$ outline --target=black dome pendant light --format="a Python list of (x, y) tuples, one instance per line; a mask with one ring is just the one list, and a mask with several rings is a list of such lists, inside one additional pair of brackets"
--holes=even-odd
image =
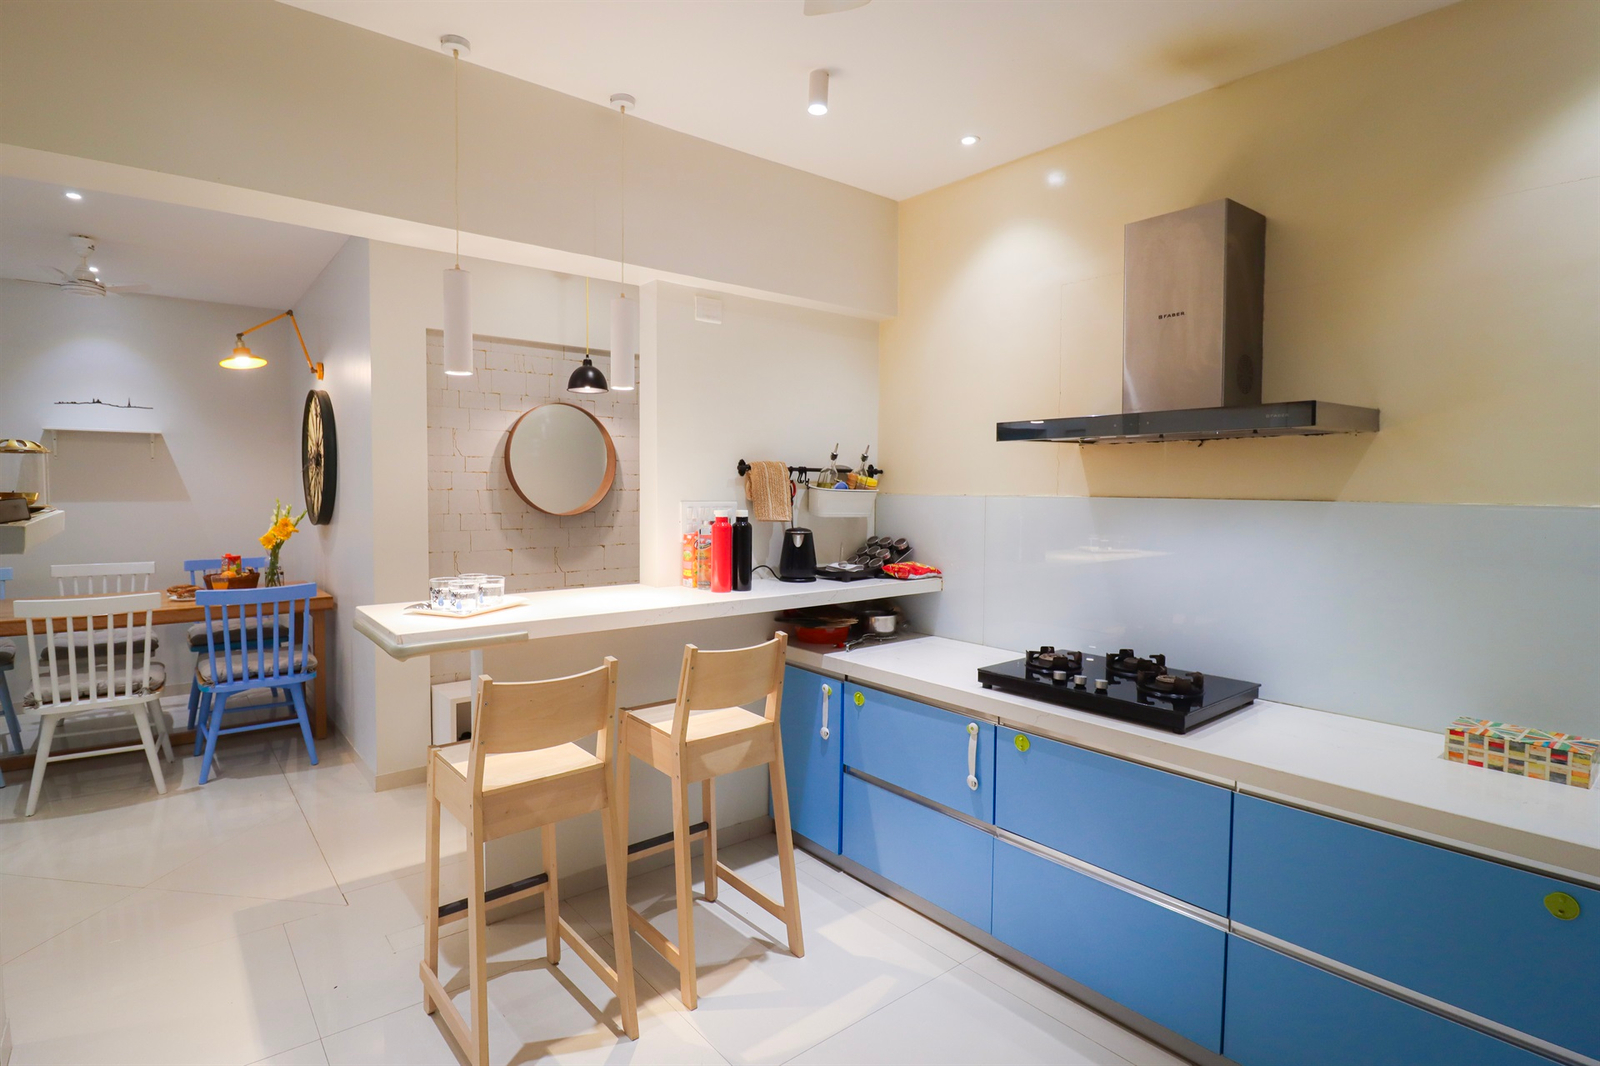
[(582, 364), (571, 373), (567, 385), (567, 390), (574, 393), (585, 394), (595, 394), (609, 391), (609, 386), (603, 373), (593, 364), (589, 348), (589, 279), (585, 277), (585, 356)]

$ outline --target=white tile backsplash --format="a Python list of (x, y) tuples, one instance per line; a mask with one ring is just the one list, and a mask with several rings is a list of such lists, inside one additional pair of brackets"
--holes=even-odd
[[(1600, 724), (1600, 509), (1268, 501), (1054, 497), (887, 497), (880, 498), (880, 528), (912, 540), (920, 558), (947, 569), (947, 591), (919, 606), (918, 623), (941, 635), (1015, 649), (1047, 643), (1093, 651), (1123, 647), (1165, 652), (1174, 664), (1261, 682), (1265, 698), (1433, 730), (1462, 713), (1597, 736)], [(975, 504), (985, 516), (982, 538), (971, 533)]]

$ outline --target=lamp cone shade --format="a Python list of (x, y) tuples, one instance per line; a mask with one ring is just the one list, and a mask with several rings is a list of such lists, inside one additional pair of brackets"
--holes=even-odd
[(608, 391), (607, 381), (603, 373), (593, 364), (592, 359), (586, 356), (582, 364), (571, 373), (567, 386), (568, 391), (583, 394), (601, 393)]
[(611, 300), (611, 369), (610, 386), (611, 390), (630, 391), (635, 388), (635, 356), (638, 346), (639, 323), (637, 302), (629, 299), (624, 295), (619, 295)]
[(255, 369), (267, 365), (267, 360), (255, 355), (241, 339), (234, 349), (230, 357), (219, 361), (220, 366), (228, 369), (239, 370)]
[(468, 376), (474, 374), (470, 312), (470, 273), (457, 266), (444, 270), (444, 289), (443, 341), (445, 374), (453, 376)]

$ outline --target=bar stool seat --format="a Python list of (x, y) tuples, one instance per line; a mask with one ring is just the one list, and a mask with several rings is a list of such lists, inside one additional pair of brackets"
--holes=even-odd
[[(622, 749), (619, 753), (617, 795), (620, 805), (629, 802), (630, 755), (671, 778), (674, 862), (678, 941), (675, 945), (631, 905), (627, 915), (629, 927), (679, 971), (681, 999), (688, 1010), (696, 1009), (698, 999), (695, 957), (690, 844), (697, 839), (703, 842), (705, 901), (715, 902), (722, 880), (785, 924), (789, 952), (797, 958), (805, 956), (779, 719), (787, 637), (781, 633), (764, 645), (724, 651), (705, 651), (686, 645), (677, 700), (628, 709), (622, 718)], [(768, 768), (783, 899), (780, 904), (717, 860), (717, 823), (714, 781), (719, 776), (763, 765)], [(689, 786), (700, 784), (703, 828), (691, 827), (688, 814)], [(764, 714), (751, 713), (744, 705), (764, 701)], [(639, 859), (655, 851), (652, 847), (630, 857)]]
[[(541, 750), (490, 754), (485, 757), (482, 793), (488, 799), (510, 792), (525, 793), (530, 805), (546, 804), (551, 797), (544, 794), (568, 791), (581, 796), (573, 815), (597, 809), (604, 805), (608, 792), (605, 786), (605, 762), (576, 744), (569, 743)], [(470, 796), (471, 741), (435, 748), (434, 757), (437, 762), (435, 784), (441, 802), (455, 814), (465, 814)], [(489, 818), (484, 827), (494, 835), (506, 835), (500, 818)]]

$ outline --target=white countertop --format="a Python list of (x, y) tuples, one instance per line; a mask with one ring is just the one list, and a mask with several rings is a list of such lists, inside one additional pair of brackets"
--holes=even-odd
[(517, 594), (528, 602), (522, 605), (468, 619), (405, 613), (406, 602), (357, 607), (356, 628), (392, 656), (405, 658), (418, 654), (498, 643), (780, 611), (790, 609), (930, 594), (943, 589), (939, 578), (913, 580), (871, 579), (849, 582), (819, 580), (807, 583), (791, 583), (757, 578), (750, 592), (715, 593), (678, 586), (662, 587), (633, 584), (566, 589)]
[(1184, 736), (983, 688), (976, 679), (978, 668), (1021, 657), (1022, 652), (918, 635), (896, 642), (843, 651), (792, 644), (788, 657), (793, 664), (990, 717), (1005, 726), (1055, 738), (1100, 751), (1212, 779), (1250, 793), (1289, 800), (1448, 845), (1454, 845), (1600, 884), (1600, 790), (1587, 790), (1452, 764), (1443, 758), (1445, 720), (1437, 733), (1261, 700)]

